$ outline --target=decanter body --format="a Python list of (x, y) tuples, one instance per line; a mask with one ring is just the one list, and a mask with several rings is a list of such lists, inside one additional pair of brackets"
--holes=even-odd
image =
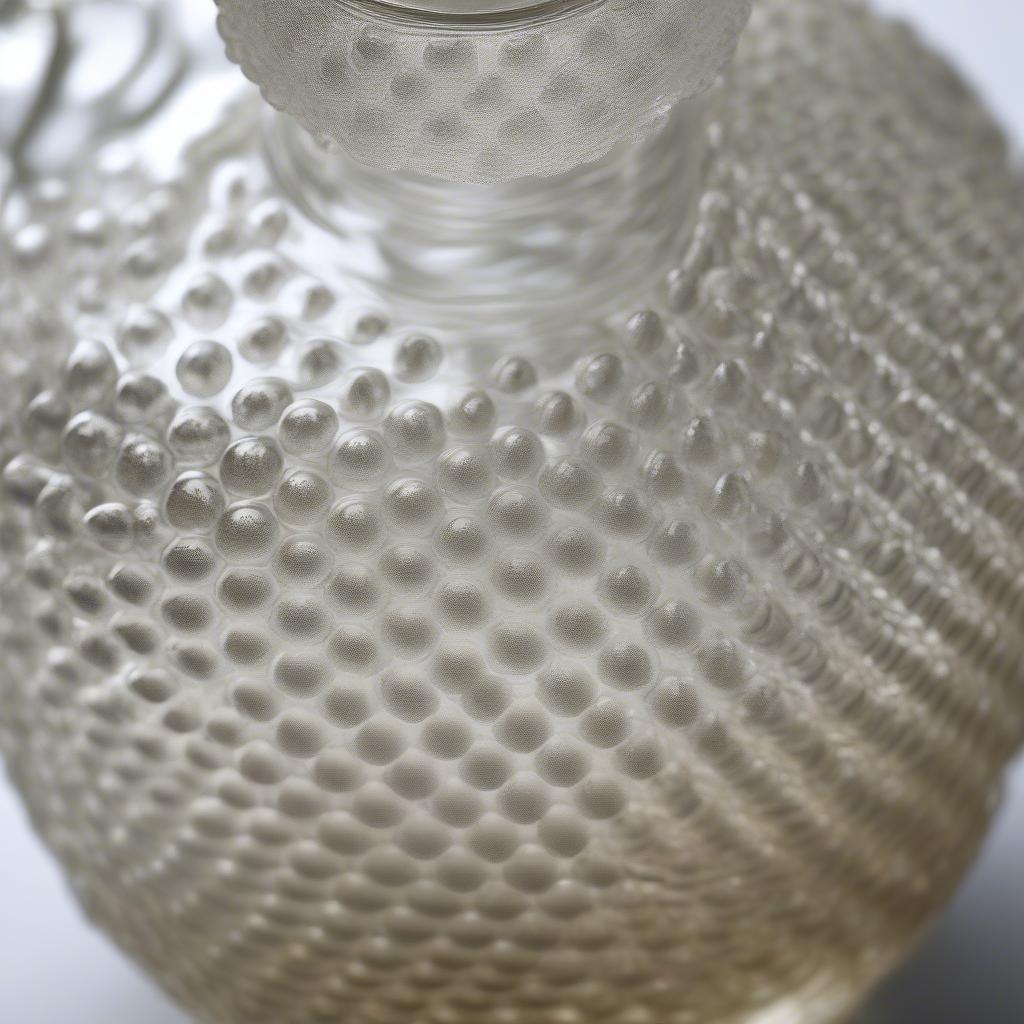
[(1024, 302), (1024, 203), (997, 131), (952, 73), (904, 30), (840, 0), (761, 0), (728, 70), (718, 77), (749, 5), (610, 0), (452, 14), (443, 1), (397, 12), (388, 4), (220, 0), (220, 26), (231, 54), (284, 113), (271, 113), (238, 71), (200, 60), (191, 76), (174, 73), (144, 122), (57, 179), (13, 174), (4, 220), (0, 368), (4, 377), (0, 749), (37, 825), (91, 917), (201, 1021), (224, 1024), (811, 1024), (843, 1020), (945, 905), (985, 832), (1004, 767), (1024, 736)]

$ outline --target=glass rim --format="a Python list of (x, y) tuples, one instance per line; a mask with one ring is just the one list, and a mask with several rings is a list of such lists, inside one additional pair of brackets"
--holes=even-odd
[(525, 22), (557, 19), (587, 9), (603, 6), (612, 0), (329, 0), (333, 5), (342, 9), (347, 8), (380, 18), (447, 27), (451, 29), (499, 26), (512, 22)]

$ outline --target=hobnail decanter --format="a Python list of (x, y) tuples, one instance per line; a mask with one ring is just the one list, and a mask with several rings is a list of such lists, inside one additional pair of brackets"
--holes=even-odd
[[(906, 29), (840, 0), (724, 0), (220, 0), (218, 24), (230, 55), (266, 96), (207, 52), (213, 28), (175, 37), (154, 3), (134, 61), (102, 103), (36, 102), (8, 143), (0, 289), (2, 510), (0, 748), (36, 824), (89, 915), (199, 1020), (222, 1024), (801, 1024), (843, 1019), (913, 944), (956, 885), (986, 829), (1004, 767), (1024, 736), (1024, 202), (998, 130), (952, 72)], [(41, 97), (52, 102), (66, 61), (52, 60)], [(78, 150), (51, 171), (72, 124)], [(87, 2), (48, 15), (90, 19)]]

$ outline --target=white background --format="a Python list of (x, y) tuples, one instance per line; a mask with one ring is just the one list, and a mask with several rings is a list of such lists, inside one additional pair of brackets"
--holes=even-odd
[[(52, 863), (30, 833), (14, 797), (0, 775), (0, 1021), (4, 1024), (186, 1024), (184, 1016), (167, 1004), (138, 973), (80, 919)], [(1020, 1024), (1024, 1019), (1024, 765), (1013, 780), (1002, 817), (985, 854), (954, 907), (918, 959), (881, 999), (876, 1018), (886, 1024)], [(875, 0), (879, 7), (909, 16), (958, 59), (1020, 141), (1024, 138), (1024, 4), (1021, 0)]]

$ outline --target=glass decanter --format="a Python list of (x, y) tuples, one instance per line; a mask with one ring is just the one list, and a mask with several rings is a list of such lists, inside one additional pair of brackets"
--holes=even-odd
[[(8, 137), (0, 272), (2, 536), (0, 751), (87, 913), (199, 1020), (218, 1024), (816, 1024), (845, 1019), (944, 906), (985, 833), (1005, 766), (1024, 736), (1024, 338), (1022, 193), (997, 130), (956, 77), (904, 29), (842, 0), (722, 0), (409, 0), (220, 0), (218, 24), (230, 55), (267, 97), (211, 55), (212, 26), (175, 35), (161, 6), (147, 3), (143, 47), (112, 93), (125, 101), (148, 70), (161, 69), (138, 104), (38, 103)], [(86, 2), (55, 13), (97, 25)], [(44, 100), (62, 79), (54, 57)]]

